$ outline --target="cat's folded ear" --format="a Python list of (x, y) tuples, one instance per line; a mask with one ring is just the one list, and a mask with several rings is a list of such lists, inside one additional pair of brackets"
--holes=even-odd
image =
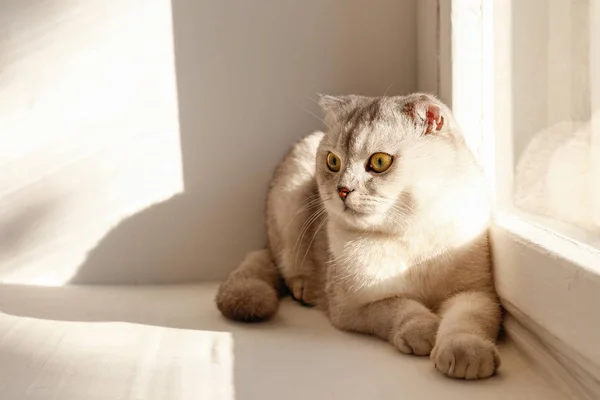
[(337, 116), (344, 113), (349, 107), (352, 103), (353, 99), (352, 100), (353, 96), (335, 96), (320, 94), (318, 94), (319, 98), (319, 104), (325, 113), (330, 115)]
[(441, 102), (438, 99), (431, 95), (423, 94), (407, 96), (401, 107), (402, 112), (410, 118), (414, 122), (415, 126), (423, 129), (423, 134), (430, 134), (442, 132), (446, 126), (445, 108)]
[(367, 102), (370, 99), (364, 96), (354, 95), (333, 96), (329, 95), (319, 94), (319, 104), (327, 116), (331, 117), (335, 120), (343, 120), (343, 117), (357, 107)]

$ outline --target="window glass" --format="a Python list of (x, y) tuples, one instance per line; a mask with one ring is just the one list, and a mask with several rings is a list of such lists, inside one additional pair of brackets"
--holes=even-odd
[(530, 0), (526, 1), (512, 1), (510, 37), (511, 66), (512, 142), (512, 204), (519, 210), (528, 214), (532, 220), (571, 238), (600, 248), (600, 0)]

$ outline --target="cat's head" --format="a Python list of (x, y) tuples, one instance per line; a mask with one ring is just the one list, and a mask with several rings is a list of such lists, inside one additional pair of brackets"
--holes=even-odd
[(462, 139), (448, 108), (433, 96), (421, 94), (414, 94), (409, 96), (372, 98), (352, 95), (339, 97), (321, 96), (320, 103), (325, 113), (326, 133), (318, 149), (316, 160), (316, 173), (319, 190), (329, 215), (334, 218), (358, 229), (383, 228), (393, 225), (398, 226), (414, 211), (415, 203), (424, 196), (434, 196), (438, 186), (444, 184), (444, 175), (451, 166), (456, 155), (456, 147)]

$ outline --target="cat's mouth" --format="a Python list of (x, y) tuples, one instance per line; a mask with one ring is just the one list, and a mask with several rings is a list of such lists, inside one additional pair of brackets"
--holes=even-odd
[(343, 208), (344, 213), (347, 213), (351, 215), (362, 216), (363, 216), (367, 213), (360, 211), (359, 211), (351, 207), (347, 204), (344, 204), (344, 210)]

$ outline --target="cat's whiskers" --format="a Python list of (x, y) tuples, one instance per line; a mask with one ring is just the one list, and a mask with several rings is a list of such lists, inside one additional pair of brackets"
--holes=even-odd
[(322, 118), (317, 115), (308, 109), (301, 106), (299, 106), (301, 109), (314, 117), (320, 121), (330, 130), (332, 130), (331, 126)]
[[(394, 200), (390, 200), (382, 197), (369, 196), (367, 199), (373, 203), (384, 204), (390, 207), (391, 211), (395, 211), (388, 214), (396, 223), (403, 225), (407, 225), (408, 222), (413, 215), (414, 208), (410, 204), (402, 205), (398, 205)], [(372, 231), (375, 231), (372, 225)]]
[(384, 93), (383, 96), (384, 97), (386, 96), (389, 90), (393, 87), (394, 83), (391, 83), (387, 88)]
[[(313, 199), (308, 199), (308, 203), (299, 208), (294, 214), (286, 226), (283, 232), (287, 232), (295, 218), (301, 213), (317, 206), (322, 205), (326, 201), (331, 200), (331, 197), (321, 198), (321, 194), (317, 194), (309, 197)], [(303, 203), (307, 202), (307, 200), (304, 200)], [(319, 198), (313, 198), (318, 197)]]
[(310, 209), (318, 206), (322, 204), (323, 200), (321, 198), (317, 198), (310, 201), (306, 204), (299, 208), (294, 214), (286, 226), (286, 227), (283, 232), (287, 232), (295, 218), (301, 213)]
[(300, 204), (304, 204), (309, 203), (315, 200), (320, 198), (320, 193), (317, 193), (310, 196), (309, 196), (300, 203)]
[[(307, 96), (307, 98), (319, 106), (319, 108), (322, 108), (321, 104), (316, 100), (312, 98), (309, 96)], [(338, 116), (335, 114), (331, 115), (330, 116), (334, 118), (335, 122), (338, 123), (340, 122)], [(325, 124), (330, 130), (331, 130), (331, 127), (329, 125)], [(325, 123), (325, 121), (321, 119), (322, 122)]]
[(303, 223), (300, 229), (300, 233), (298, 237), (294, 246), (294, 250), (295, 250), (301, 240), (302, 234), (307, 227), (311, 225), (311, 219), (317, 215), (325, 208), (321, 205), (318, 209), (311, 214)]
[(308, 245), (300, 265), (303, 265), (305, 260), (314, 241), (321, 228), (324, 226), (327, 221), (327, 215), (326, 215), (322, 222), (319, 225), (316, 229)]
[(306, 220), (301, 229), (301, 232), (298, 238), (294, 247), (295, 250), (294, 265), (297, 266), (297, 262), (302, 242), (304, 237), (314, 222), (318, 220), (326, 211), (323, 206), (316, 211)]

